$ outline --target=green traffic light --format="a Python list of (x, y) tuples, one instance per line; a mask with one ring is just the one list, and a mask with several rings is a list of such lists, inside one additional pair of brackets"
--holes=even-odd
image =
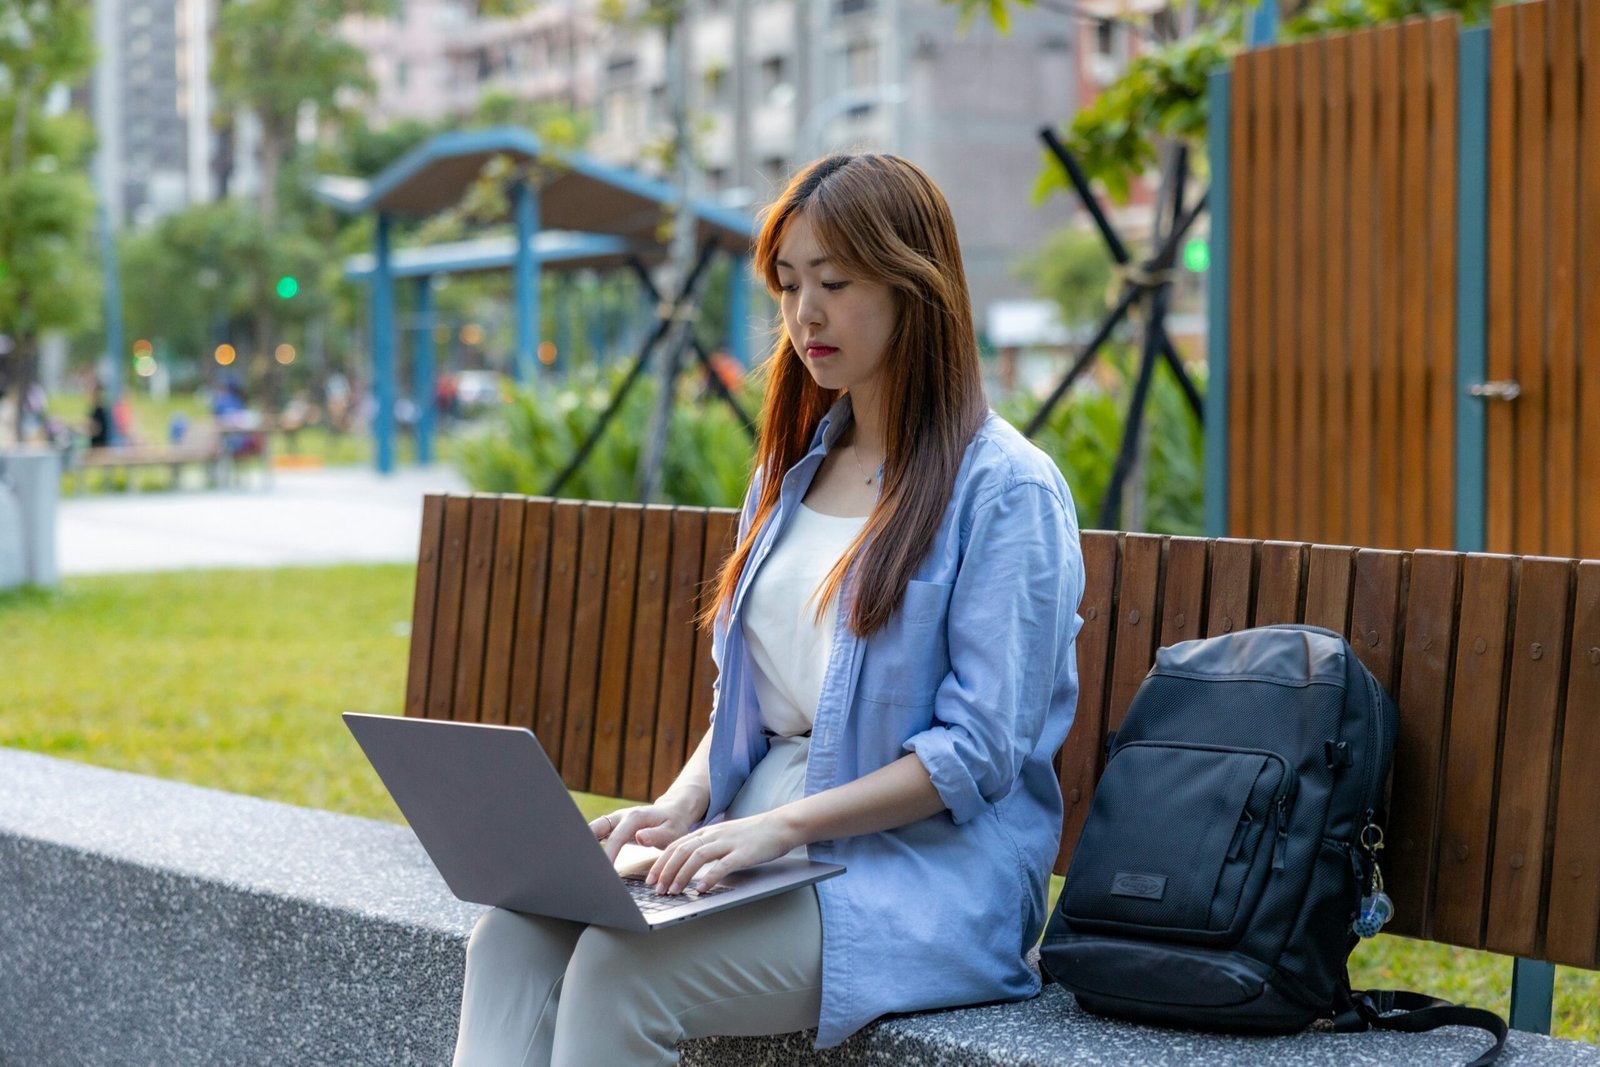
[(279, 279), (276, 289), (278, 295), (285, 300), (292, 298), (297, 294), (299, 287), (297, 279), (292, 276), (285, 276)]
[(1183, 251), (1183, 261), (1185, 268), (1192, 272), (1201, 273), (1208, 269), (1210, 261), (1208, 242), (1204, 239), (1196, 237), (1188, 240), (1185, 244)]

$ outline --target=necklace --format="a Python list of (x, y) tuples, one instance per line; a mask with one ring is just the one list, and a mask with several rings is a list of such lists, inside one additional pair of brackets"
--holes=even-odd
[(854, 443), (849, 447), (853, 462), (856, 466), (858, 471), (863, 477), (865, 484), (870, 485), (874, 484), (875, 478), (875, 474), (869, 474), (861, 465), (858, 452)]

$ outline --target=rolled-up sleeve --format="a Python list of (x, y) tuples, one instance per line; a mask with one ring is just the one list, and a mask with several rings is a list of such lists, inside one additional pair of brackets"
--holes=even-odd
[(1028, 480), (1000, 489), (976, 508), (949, 604), (947, 628), (950, 670), (937, 689), (931, 727), (905, 740), (904, 749), (918, 756), (957, 824), (972, 819), (1012, 790), (1027, 756), (1037, 748), (1052, 711), (1071, 718), (1073, 707), (1053, 709), (1052, 704), (1067, 687), (1058, 686), (1063, 670), (1070, 671), (1076, 612), (1083, 588), (1083, 569), (1074, 519), (1062, 495), (1043, 482)]

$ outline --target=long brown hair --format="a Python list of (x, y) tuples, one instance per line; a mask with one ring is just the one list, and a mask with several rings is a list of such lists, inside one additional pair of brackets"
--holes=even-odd
[[(866, 525), (824, 581), (817, 594), (819, 605), (832, 601), (852, 564), (861, 563), (847, 625), (863, 638), (883, 627), (898, 607), (910, 575), (930, 549), (942, 521), (966, 447), (986, 415), (969, 294), (953, 219), (943, 194), (920, 168), (890, 154), (830, 155), (800, 171), (766, 213), (753, 256), (772, 294), (778, 296), (777, 251), (793, 219), (804, 212), (829, 260), (847, 276), (885, 283), (894, 294), (896, 321), (885, 355), (881, 408), (885, 415), (886, 455), (880, 496)], [(707, 624), (729, 606), (759, 529), (777, 506), (783, 474), (807, 453), (819, 422), (840, 394), (816, 384), (784, 330), (766, 364), (768, 380), (755, 464), (761, 487), (748, 531), (721, 568), (714, 597), (701, 619)]]

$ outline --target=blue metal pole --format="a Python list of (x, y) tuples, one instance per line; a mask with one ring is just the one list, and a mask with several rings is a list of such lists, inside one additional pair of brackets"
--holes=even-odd
[(390, 217), (381, 211), (377, 218), (375, 242), (375, 263), (372, 279), (372, 315), (373, 383), (377, 404), (374, 428), (377, 470), (381, 473), (392, 473), (395, 467), (395, 411), (396, 395), (395, 314), (392, 269), (390, 253)]
[(435, 428), (435, 397), (436, 381), (434, 347), (435, 311), (433, 275), (422, 274), (417, 279), (417, 322), (415, 336), (413, 367), (413, 393), (416, 410), (415, 435), (417, 464), (422, 465), (432, 464), (434, 458), (433, 443)]
[(1279, 12), (1277, 0), (1261, 0), (1249, 15), (1246, 27), (1246, 48), (1254, 48), (1272, 44), (1276, 41), (1279, 27)]
[(749, 254), (732, 256), (729, 275), (728, 323), (727, 327), (730, 355), (743, 369), (751, 365), (750, 326), (749, 322), (751, 277)]
[(1486, 424), (1483, 401), (1467, 392), (1471, 385), (1486, 379), (1488, 102), (1489, 76), (1489, 28), (1478, 27), (1465, 30), (1459, 38), (1457, 270), (1456, 325), (1457, 333), (1455, 447), (1455, 546), (1458, 551), (1483, 551), (1486, 541)]
[(1205, 492), (1204, 497), (1205, 530), (1209, 537), (1226, 536), (1228, 527), (1229, 333), (1230, 218), (1230, 176), (1231, 72), (1221, 71), (1210, 74), (1208, 89), (1208, 153), (1211, 176), (1209, 199), (1209, 262), (1207, 270), (1208, 360), (1204, 445)]
[(1548, 1034), (1551, 1026), (1555, 972), (1554, 964), (1543, 961), (1517, 958), (1514, 962), (1510, 1012), (1510, 1027), (1526, 1032)]
[(539, 207), (536, 192), (520, 181), (513, 193), (516, 230), (515, 277), (516, 333), (513, 373), (516, 380), (526, 386), (533, 382), (537, 368), (537, 351), (540, 316), (539, 269), (533, 246), (533, 239), (539, 228)]

